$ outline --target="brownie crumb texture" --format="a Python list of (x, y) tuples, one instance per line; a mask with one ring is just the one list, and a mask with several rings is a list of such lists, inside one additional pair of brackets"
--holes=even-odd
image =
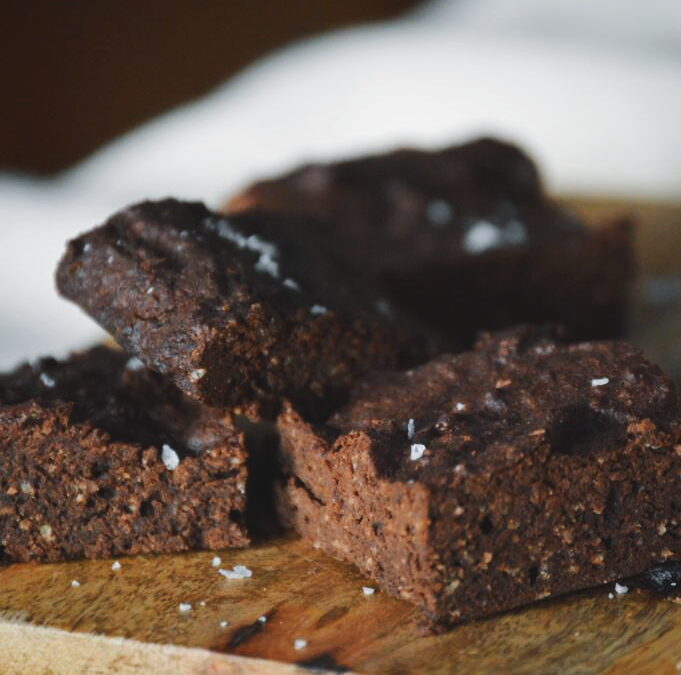
[(374, 375), (356, 388), (348, 403), (323, 425), (311, 425), (290, 407), (278, 419), (287, 478), (278, 497), (282, 517), (312, 543), (335, 556), (353, 562), (391, 594), (418, 604), (431, 624), (439, 628), (553, 596), (639, 574), (656, 563), (681, 559), (678, 489), (681, 469), (681, 436), (674, 384), (633, 346), (611, 342), (565, 345), (537, 329), (520, 329), (484, 337), (473, 352), (443, 356), (412, 370)]
[(255, 401), (274, 402), (285, 396), (311, 408), (335, 403), (361, 375), (372, 369), (396, 367), (425, 360), (431, 340), (396, 311), (374, 288), (370, 279), (358, 277), (346, 263), (339, 262), (312, 227), (301, 230), (282, 217), (259, 213), (227, 218), (208, 211), (202, 204), (170, 200), (142, 203), (119, 212), (104, 225), (71, 242), (57, 272), (58, 290), (95, 318), (127, 350), (151, 368), (167, 376), (188, 395), (210, 405), (244, 406)]
[(0, 448), (2, 467), (0, 474), (0, 560), (15, 561), (105, 557), (131, 554), (245, 546), (250, 542), (244, 528), (245, 495), (247, 474), (244, 440), (228, 412), (199, 406), (161, 378), (121, 352), (99, 347), (64, 360), (45, 359), (0, 377)]

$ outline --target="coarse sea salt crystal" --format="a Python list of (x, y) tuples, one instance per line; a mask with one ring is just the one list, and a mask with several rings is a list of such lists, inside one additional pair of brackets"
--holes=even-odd
[(114, 571), (118, 571), (121, 570), (121, 564), (119, 561), (115, 561), (112, 565), (111, 569)]
[(328, 309), (324, 306), (320, 304), (314, 304), (310, 309), (310, 313), (314, 315), (322, 315), (326, 313)]
[(275, 278), (279, 278), (279, 264), (276, 259), (278, 255), (278, 250), (275, 245), (255, 235), (246, 236), (234, 229), (232, 225), (225, 220), (215, 221), (208, 218), (205, 222), (205, 226), (217, 232), (219, 236), (230, 241), (240, 248), (249, 250), (258, 253), (259, 257), (255, 265), (256, 271), (263, 272)]
[(223, 576), (228, 579), (244, 579), (252, 577), (252, 571), (245, 566), (241, 565), (235, 565), (231, 570), (221, 569), (217, 571)]
[(426, 217), (431, 224), (442, 226), (450, 222), (452, 217), (452, 207), (448, 202), (442, 199), (434, 199), (429, 202), (426, 207)]
[(591, 386), (594, 387), (602, 386), (607, 384), (610, 382), (609, 378), (605, 377), (601, 377), (603, 378), (595, 378), (591, 380)]
[(362, 592), (365, 596), (369, 596), (374, 595), (376, 589), (372, 587), (363, 586), (362, 588)]
[(162, 453), (161, 457), (162, 461), (166, 467), (169, 471), (173, 471), (177, 469), (180, 463), (180, 459), (176, 451), (168, 444), (164, 444), (162, 447)]
[(217, 568), (218, 566), (219, 568), (222, 562), (221, 558), (217, 556), (216, 556), (212, 558), (211, 564), (212, 566)]
[(426, 447), (424, 444), (420, 444), (416, 443), (411, 445), (410, 452), (410, 460), (415, 461), (421, 459), (425, 453)]
[(477, 254), (498, 246), (503, 242), (503, 237), (501, 229), (489, 221), (481, 220), (468, 229), (463, 239), (463, 246), (464, 250), (470, 253)]
[(617, 594), (620, 595), (628, 593), (629, 589), (628, 586), (620, 584), (616, 582), (614, 587)]
[(229, 622), (225, 620), (221, 621), (220, 621), (219, 625), (221, 628), (225, 628), (229, 626)]
[(307, 647), (308, 643), (308, 641), (304, 639), (300, 638), (298, 638), (294, 640), (294, 649), (297, 650), (301, 650)]
[(179, 606), (179, 612), (182, 613), (187, 613), (191, 611), (193, 606), (189, 603), (180, 603)]
[(46, 373), (42, 373), (41, 372), (40, 379), (43, 385), (49, 388), (53, 388), (56, 384), (55, 380), (51, 376)]
[(300, 291), (300, 287), (298, 283), (294, 280), (290, 278), (286, 278), (282, 283), (283, 283), (283, 285), (293, 290)]
[(135, 371), (139, 371), (145, 367), (144, 363), (137, 357), (132, 357), (127, 361), (126, 366), (127, 370)]
[(257, 618), (258, 622), (262, 623), (266, 623), (267, 621), (267, 616), (263, 615)]
[(254, 267), (256, 271), (262, 272), (268, 274), (274, 278), (279, 278), (279, 264), (270, 254), (262, 254), (259, 258)]
[(462, 402), (457, 402), (455, 406), (455, 410), (458, 412), (460, 412), (466, 409), (466, 404)]
[(203, 378), (206, 374), (206, 369), (202, 368), (198, 368), (191, 371), (190, 376), (189, 376), (191, 381), (196, 382)]
[(76, 588), (81, 586), (81, 583), (77, 580), (73, 579), (75, 580), (72, 580), (70, 586)]
[(408, 422), (407, 423), (407, 435), (409, 440), (413, 439), (413, 438), (415, 434), (415, 423), (413, 418), (409, 418)]

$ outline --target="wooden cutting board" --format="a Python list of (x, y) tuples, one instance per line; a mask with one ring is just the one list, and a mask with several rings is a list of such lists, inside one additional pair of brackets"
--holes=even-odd
[[(336, 561), (289, 536), (262, 542), (248, 550), (220, 552), (222, 568), (243, 564), (253, 571), (251, 579), (225, 580), (212, 565), (213, 552), (120, 559), (121, 569), (112, 570), (112, 561), (84, 561), (51, 565), (21, 564), (0, 567), (0, 675), (77, 675), (81, 673), (247, 675), (351, 671), (368, 674), (461, 675), (678, 675), (681, 671), (681, 604), (635, 588), (619, 596), (611, 586), (543, 602), (487, 620), (469, 623), (438, 637), (422, 633), (418, 613), (409, 605), (378, 592), (365, 596), (361, 587), (374, 585), (348, 565)], [(674, 279), (644, 283), (631, 337), (681, 381), (681, 282), (675, 298)], [(641, 263), (646, 276), (681, 274), (681, 205), (630, 205), (569, 200), (582, 211), (598, 216), (635, 210), (643, 220), (639, 244)], [(192, 605), (190, 611), (179, 611), (183, 603)]]

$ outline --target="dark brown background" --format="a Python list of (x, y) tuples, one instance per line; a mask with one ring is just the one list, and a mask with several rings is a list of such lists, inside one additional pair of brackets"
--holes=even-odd
[(73, 0), (0, 0), (0, 168), (49, 173), (68, 166), (115, 136), (177, 104), (200, 96), (259, 56), (294, 39), (338, 27), (393, 16), (416, 4), (417, 0)]

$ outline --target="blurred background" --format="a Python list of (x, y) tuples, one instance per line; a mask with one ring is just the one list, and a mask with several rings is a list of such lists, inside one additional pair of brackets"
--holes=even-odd
[(73, 0), (65, 4), (44, 0), (4, 1), (1, 5), (0, 76), (3, 84), (0, 119), (0, 368), (43, 353), (63, 353), (100, 335), (80, 312), (55, 296), (51, 276), (66, 239), (102, 221), (115, 209), (142, 198), (171, 195), (205, 200), (213, 206), (256, 177), (281, 171), (301, 162), (383, 150), (400, 145), (440, 146), (481, 134), (495, 134), (520, 143), (538, 160), (550, 189), (557, 194), (676, 207), (681, 201), (681, 4), (675, 0), (353, 0), (323, 3), (307, 0), (230, 2), (175, 0)]

